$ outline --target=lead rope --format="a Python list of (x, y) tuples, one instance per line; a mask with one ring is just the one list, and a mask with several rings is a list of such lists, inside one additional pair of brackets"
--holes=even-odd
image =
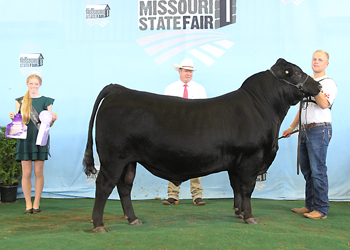
[(299, 167), (300, 163), (300, 151), (301, 137), (301, 133), (302, 129), (301, 124), (301, 114), (303, 103), (303, 98), (300, 102), (299, 113), (299, 128), (298, 141), (297, 158), (297, 175), (299, 175), (300, 165)]

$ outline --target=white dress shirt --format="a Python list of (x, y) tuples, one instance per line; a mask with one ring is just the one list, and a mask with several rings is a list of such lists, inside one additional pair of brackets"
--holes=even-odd
[[(199, 84), (193, 81), (191, 81), (187, 83), (188, 97), (190, 99), (203, 99), (207, 98), (205, 89)], [(167, 95), (172, 96), (183, 97), (184, 88), (185, 82), (184, 84), (181, 80), (177, 80), (179, 81), (173, 83), (166, 87), (164, 94)]]

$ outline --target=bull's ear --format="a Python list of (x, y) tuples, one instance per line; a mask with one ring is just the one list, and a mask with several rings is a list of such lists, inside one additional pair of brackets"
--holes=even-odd
[(285, 77), (283, 76), (289, 75), (289, 76), (293, 74), (293, 69), (294, 68), (290, 67), (290, 63), (288, 63), (285, 59), (281, 58), (279, 58), (276, 63), (277, 64), (284, 67), (282, 67), (280, 68), (282, 76)]
[(286, 63), (286, 60), (282, 58), (280, 58), (275, 62), (277, 63), (275, 64)]
[(277, 78), (280, 79), (284, 77), (285, 75), (284, 69), (285, 69), (287, 63), (283, 58), (279, 58), (276, 62), (271, 68), (271, 69), (274, 73)]

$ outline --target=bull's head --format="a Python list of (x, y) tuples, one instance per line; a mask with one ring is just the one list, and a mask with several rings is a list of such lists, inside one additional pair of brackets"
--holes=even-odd
[(284, 60), (285, 59), (280, 58), (271, 68), (270, 70), (272, 73), (278, 80), (283, 81), (295, 87), (305, 96), (316, 96), (320, 91), (320, 84), (305, 73), (297, 66)]

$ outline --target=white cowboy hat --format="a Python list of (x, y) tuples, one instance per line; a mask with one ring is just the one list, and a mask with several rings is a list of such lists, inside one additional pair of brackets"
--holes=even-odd
[(186, 58), (181, 62), (180, 66), (179, 64), (174, 64), (173, 66), (176, 71), (177, 71), (181, 68), (189, 70), (196, 71), (199, 67), (198, 68), (194, 68), (193, 65), (193, 60), (190, 58)]

